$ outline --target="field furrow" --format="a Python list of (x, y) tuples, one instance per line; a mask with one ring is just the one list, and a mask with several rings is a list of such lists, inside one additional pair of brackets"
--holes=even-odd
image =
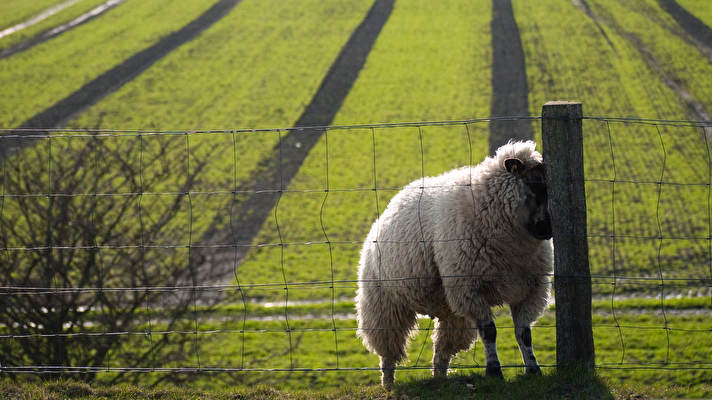
[(4, 58), (28, 49), (34, 46), (49, 40), (89, 21), (100, 16), (104, 13), (121, 4), (124, 0), (109, 0), (67, 22), (61, 24), (39, 33), (22, 41), (15, 37), (16, 43), (0, 52), (0, 58)]
[[(520, 37), (520, 33), (515, 20), (511, 0), (501, 1), (494, 0), (492, 6), (492, 18), (491, 22), (492, 42), (492, 102), (490, 115), (494, 117), (511, 116), (525, 116), (529, 115), (527, 76), (525, 58)], [(507, 143), (510, 139), (531, 140), (534, 136), (531, 123), (525, 120), (518, 121), (490, 121), (489, 153), (494, 154), (499, 147)]]
[[(211, 4), (191, 1), (171, 2), (162, 0), (151, 2), (127, 0), (124, 6), (117, 8), (101, 17), (78, 27), (63, 35), (8, 58), (0, 60), (0, 79), (4, 83), (0, 89), (0, 108), (13, 111), (0, 115), (0, 126), (7, 128), (17, 127), (57, 103), (62, 99), (67, 98), (100, 75), (121, 64), (136, 53), (158, 42), (160, 38), (177, 30), (205, 11)], [(146, 24), (147, 19), (153, 23)]]
[[(253, 243), (271, 245), (252, 249), (236, 271), (241, 283), (262, 283), (320, 281), (355, 279), (361, 243), (373, 221), (400, 187), (424, 174), (431, 175), (469, 163), (471, 159), (479, 159), (488, 152), (487, 122), (467, 125), (336, 130), (327, 131), (313, 149), (288, 188), (297, 192), (284, 193)], [(467, 118), (473, 115), (489, 115), (491, 70), (490, 21), (491, 9), (489, 4), (473, 5), (459, 0), (435, 4), (428, 2), (398, 2), (374, 46), (364, 67), (334, 121), (338, 125), (362, 122), (365, 115), (373, 122), (416, 121), (438, 118), (451, 119)], [(277, 300), (354, 295), (354, 285), (337, 285), (333, 290), (327, 286), (318, 289), (290, 290), (288, 294), (280, 288), (247, 290), (249, 296)], [(294, 243), (287, 247), (279, 243)]]

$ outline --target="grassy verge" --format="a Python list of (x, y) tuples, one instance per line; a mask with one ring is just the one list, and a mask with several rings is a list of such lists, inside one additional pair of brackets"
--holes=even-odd
[[(506, 398), (515, 398), (528, 391), (552, 397), (565, 396), (567, 387), (584, 396), (599, 398), (602, 392), (614, 397), (634, 393), (660, 397), (703, 397), (712, 395), (712, 370), (709, 365), (712, 324), (707, 316), (710, 307), (709, 298), (668, 299), (665, 304), (667, 315), (662, 314), (659, 301), (655, 299), (630, 299), (615, 302), (615, 315), (610, 312), (610, 303), (603, 300), (593, 302), (594, 339), (596, 346), (597, 377), (559, 376), (551, 366), (555, 364), (555, 325), (553, 308), (546, 312), (533, 329), (534, 349), (545, 372), (543, 379), (525, 377), (508, 310), (497, 308), (498, 348), (507, 383), (495, 382), (482, 378), (485, 362), (481, 342), (476, 342), (470, 350), (458, 354), (453, 360), (451, 377), (445, 381), (430, 380), (428, 369), (432, 355), (432, 321), (421, 318), (408, 348), (408, 359), (397, 373), (397, 394), (427, 398), (434, 396), (484, 396), (502, 392)], [(294, 305), (289, 308), (290, 321), (285, 320), (283, 307), (248, 304), (247, 320), (243, 322), (244, 310), (241, 305), (221, 307), (211, 313), (199, 307), (171, 332), (162, 332), (160, 315), (145, 313), (137, 315), (138, 319), (146, 318), (145, 331), (127, 337), (127, 342), (108, 357), (105, 363), (106, 368), (119, 368), (130, 365), (136, 356), (155, 341), (167, 336), (184, 338), (180, 346), (173, 345), (141, 363), (144, 368), (203, 368), (203, 372), (130, 373), (124, 377), (139, 385), (158, 384), (160, 397), (173, 398), (172, 385), (182, 385), (192, 389), (187, 394), (221, 396), (229, 389), (247, 395), (278, 395), (288, 391), (292, 396), (357, 397), (369, 393), (384, 395), (376, 386), (379, 380), (378, 357), (367, 352), (355, 334), (356, 321), (352, 319), (330, 319), (331, 304)], [(120, 386), (74, 387), (76, 397), (103, 394), (107, 397), (145, 393), (143, 389)], [(6, 380), (2, 390), (29, 390), (33, 397), (46, 390), (70, 390), (61, 384), (55, 387), (30, 386), (25, 388), (9, 387)], [(347, 313), (353, 311), (353, 303), (340, 301), (333, 306), (336, 313)], [(98, 383), (106, 384), (116, 377), (115, 373), (99, 372)], [(68, 337), (67, 342), (78, 340), (85, 346), (92, 346), (82, 337)], [(233, 369), (225, 372), (210, 371), (211, 367)], [(263, 387), (275, 388), (272, 392), (260, 394)], [(315, 368), (323, 371), (289, 371)], [(21, 381), (33, 376), (23, 375)]]
[[(87, 12), (106, 1), (107, 0), (93, 0), (87, 1), (85, 0), (68, 7), (38, 23), (18, 31), (10, 35), (4, 37), (0, 39), (0, 50), (5, 49), (31, 38), (43, 32), (70, 21), (79, 16)], [(34, 6), (36, 2), (25, 2)], [(4, 25), (0, 20), (0, 26)], [(26, 9), (25, 11), (22, 15), (26, 15)], [(24, 20), (20, 18), (20, 22)], [(34, 16), (33, 13), (30, 17)]]
[[(131, 336), (123, 348), (114, 352), (106, 363), (107, 367), (129, 366), (133, 356), (163, 335), (182, 335), (190, 340), (183, 347), (163, 350), (173, 355), (170, 360), (148, 359), (141, 366), (148, 368), (232, 368), (231, 372), (144, 373), (128, 375), (142, 386), (158, 380), (159, 385), (183, 384), (195, 388), (218, 390), (266, 385), (282, 390), (330, 389), (377, 384), (380, 376), (377, 370), (378, 358), (367, 352), (355, 334), (355, 321), (326, 319), (278, 321), (241, 321), (239, 314), (230, 319), (216, 320), (199, 319), (198, 335), (193, 334), (193, 321), (186, 321), (185, 330), (160, 334), (160, 324), (154, 321), (152, 334)], [(659, 314), (631, 312), (619, 307), (617, 316), (594, 313), (594, 335), (598, 375), (613, 387), (633, 386), (643, 388), (648, 393), (663, 393), (667, 396), (702, 397), (712, 395), (709, 339), (712, 323), (705, 314), (670, 313), (665, 317)], [(432, 324), (429, 319), (421, 319), (408, 350), (409, 360), (399, 366), (407, 368), (397, 372), (397, 381), (408, 387), (409, 382), (427, 380), (430, 373), (428, 369), (432, 355), (431, 342)], [(522, 382), (521, 360), (508, 313), (499, 311), (496, 320), (499, 329), (498, 348), (507, 382)], [(546, 373), (552, 375), (555, 362), (555, 331), (553, 313), (548, 311), (533, 328), (533, 337), (535, 352)], [(455, 376), (482, 376), (485, 363), (481, 342), (476, 342), (471, 350), (459, 353), (452, 361)], [(115, 376), (111, 373), (99, 373), (99, 382), (106, 382)], [(321, 368), (325, 371), (288, 371), (293, 368)], [(354, 370), (335, 371), (340, 368), (358, 368)], [(476, 388), (483, 381), (476, 377)], [(238, 371), (242, 368), (258, 371)]]
[(522, 377), (506, 383), (501, 381), (472, 377), (458, 376), (445, 380), (413, 379), (397, 384), (393, 392), (387, 392), (375, 385), (350, 385), (339, 389), (279, 390), (262, 385), (250, 388), (239, 388), (224, 390), (200, 390), (184, 388), (171, 388), (151, 389), (137, 386), (121, 385), (107, 387), (68, 381), (57, 381), (40, 384), (7, 384), (0, 387), (0, 395), (11, 398), (18, 397), (26, 399), (50, 399), (70, 397), (76, 399), (141, 399), (145, 398), (166, 399), (234, 399), (239, 398), (262, 399), (391, 399), (440, 399), (444, 398), (475, 399), (496, 397), (503, 399), (538, 398), (557, 399), (581, 398), (612, 399), (645, 398), (651, 395), (657, 397), (664, 396), (668, 391), (653, 391), (628, 385), (615, 387), (599, 377), (588, 373), (579, 373), (575, 372), (547, 374), (540, 378), (530, 378)]
[(350, 385), (337, 389), (279, 390), (262, 385), (250, 388), (237, 388), (225, 390), (200, 390), (184, 388), (171, 388), (151, 389), (137, 386), (121, 385), (107, 387), (68, 381), (58, 381), (41, 384), (8, 384), (0, 387), (0, 395), (7, 397), (21, 397), (25, 399), (50, 399), (71, 397), (77, 399), (101, 398), (108, 399), (141, 399), (145, 398), (166, 399), (234, 399), (239, 398), (262, 399), (384, 399), (481, 399), (496, 397), (503, 399), (537, 398), (558, 399), (580, 398), (611, 399), (647, 398), (649, 396), (661, 397), (666, 395), (668, 391), (652, 391), (646, 388), (637, 388), (631, 385), (615, 386), (609, 384), (597, 375), (573, 372), (550, 374), (534, 379), (523, 377), (508, 382), (472, 377), (458, 376), (445, 380), (413, 379), (397, 384), (393, 392), (387, 392), (375, 385)]

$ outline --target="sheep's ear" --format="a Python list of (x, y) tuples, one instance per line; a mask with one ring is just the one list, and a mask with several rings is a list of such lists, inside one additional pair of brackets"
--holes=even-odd
[(513, 174), (524, 169), (524, 165), (519, 159), (513, 158), (509, 158), (504, 161), (504, 164), (507, 171)]

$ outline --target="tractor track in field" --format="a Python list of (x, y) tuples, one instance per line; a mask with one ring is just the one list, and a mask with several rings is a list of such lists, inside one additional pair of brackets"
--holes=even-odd
[[(201, 33), (228, 14), (242, 0), (218, 0), (205, 12), (178, 30), (164, 37), (153, 45), (136, 53), (128, 59), (105, 72), (83, 86), (78, 90), (22, 123), (13, 134), (21, 136), (41, 134), (43, 129), (60, 127), (69, 120), (108, 95), (114, 92), (175, 49), (181, 45), (195, 38)], [(0, 163), (19, 150), (32, 144), (34, 140), (18, 138), (6, 141), (0, 151)]]
[[(493, 0), (491, 27), (493, 60), (491, 81), (492, 87), (491, 116), (495, 117), (516, 116), (529, 116), (528, 96), (529, 92), (527, 83), (525, 57), (521, 41), (520, 34), (513, 12), (511, 0)], [(497, 149), (511, 139), (531, 140), (534, 136), (530, 120), (490, 121), (489, 128), (489, 148), (490, 154), (494, 154)]]
[(126, 0), (109, 0), (104, 3), (81, 15), (68, 22), (45, 31), (25, 41), (0, 51), (0, 59), (8, 57), (54, 38), (72, 29), (82, 25), (102, 15), (125, 1)]
[(26, 28), (36, 24), (75, 4), (81, 0), (69, 0), (64, 2), (48, 8), (31, 18), (23, 22), (14, 25), (0, 31), (0, 38), (4, 37)]
[[(272, 211), (279, 203), (283, 189), (287, 188), (315, 144), (319, 142), (324, 130), (316, 128), (330, 125), (363, 67), (372, 47), (393, 10), (395, 0), (376, 0), (365, 17), (349, 38), (322, 81), (318, 90), (295, 124), (293, 128), (304, 128), (290, 130), (280, 138), (279, 142), (265, 158), (261, 160), (252, 175), (237, 191), (255, 191), (246, 198), (234, 201), (230, 211), (231, 219), (228, 228), (220, 230), (214, 229), (208, 231), (204, 237), (208, 242), (251, 244)], [(235, 250), (214, 253), (207, 255), (208, 263), (213, 270), (211, 282), (223, 282), (233, 278), (235, 269), (242, 261), (247, 252), (246, 248), (236, 246)], [(225, 216), (219, 216), (212, 226), (218, 226)]]
[[(586, 11), (587, 16), (597, 23), (604, 23), (610, 26), (622, 37), (634, 46), (638, 51), (648, 67), (656, 74), (665, 85), (677, 95), (686, 108), (689, 116), (692, 120), (707, 121), (712, 120), (709, 112), (705, 106), (699, 101), (685, 88), (680, 84), (681, 80), (665, 71), (652, 52), (637, 35), (627, 31), (616, 23), (602, 18), (594, 14), (588, 5), (586, 0), (573, 0), (575, 4), (579, 2)], [(707, 126), (702, 128), (709, 141), (712, 140), (712, 127)], [(662, 3), (677, 3), (671, 0), (658, 0)]]
[(657, 0), (660, 5), (678, 24), (689, 36), (692, 42), (698, 49), (702, 53), (707, 57), (708, 61), (712, 62), (712, 29), (682, 7), (674, 0)]

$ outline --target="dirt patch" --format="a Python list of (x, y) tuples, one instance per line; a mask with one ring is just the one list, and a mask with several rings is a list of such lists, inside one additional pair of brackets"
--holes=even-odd
[(692, 39), (697, 48), (712, 62), (712, 29), (682, 7), (674, 0), (658, 0), (659, 5), (672, 16), (676, 20), (678, 24)]
[[(159, 60), (181, 45), (193, 39), (206, 29), (228, 14), (242, 0), (219, 0), (214, 5), (201, 15), (180, 29), (163, 38), (155, 44), (135, 54), (120, 64), (102, 74), (65, 98), (59, 101), (52, 106), (30, 118), (19, 126), (20, 130), (11, 133), (22, 136), (42, 134), (42, 129), (59, 127), (69, 120), (111, 93), (117, 90)], [(13, 140), (7, 140), (0, 151), (0, 162), (20, 149), (32, 144), (34, 140), (19, 139)]]
[(106, 2), (84, 14), (83, 14), (69, 22), (43, 32), (28, 40), (11, 47), (0, 52), (0, 59), (7, 57), (35, 46), (60, 35), (72, 29), (92, 20), (117, 6), (125, 0), (110, 0)]
[[(241, 262), (266, 219), (270, 217), (282, 194), (298, 171), (312, 148), (320, 140), (325, 128), (316, 128), (330, 125), (363, 67), (370, 51), (392, 11), (395, 0), (376, 0), (364, 19), (352, 34), (323, 80), (317, 92), (293, 127), (297, 128), (304, 127), (287, 131), (272, 152), (260, 162), (248, 182), (237, 190), (254, 192), (244, 198), (236, 198), (232, 205), (230, 227), (221, 231), (212, 231), (205, 235), (207, 241), (222, 243), (228, 242), (240, 244), (237, 249), (211, 254), (208, 262), (214, 270), (214, 282), (223, 282), (233, 278), (233, 268)], [(219, 224), (217, 220), (214, 226)]]
[[(518, 28), (514, 18), (511, 0), (493, 0), (493, 12), (491, 27), (493, 56), (492, 75), (492, 90), (491, 117), (529, 116), (528, 93), (525, 59)], [(494, 120), (490, 122), (490, 153), (494, 154), (497, 148), (504, 144), (510, 139), (533, 139), (533, 132), (530, 120), (518, 120)]]

